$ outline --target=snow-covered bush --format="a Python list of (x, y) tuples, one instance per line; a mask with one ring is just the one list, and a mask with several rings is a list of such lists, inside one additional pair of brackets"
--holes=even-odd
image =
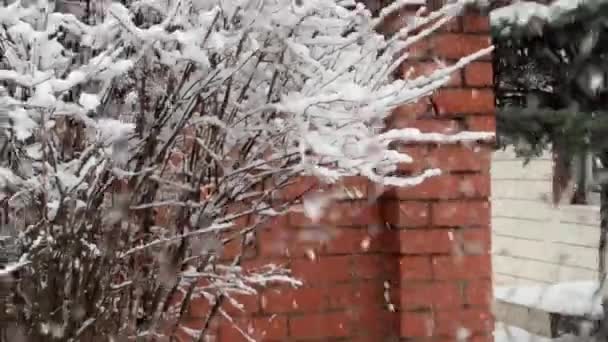
[[(242, 271), (239, 256), (227, 263), (218, 262), (223, 245), (238, 238), (244, 245), (255, 238), (255, 229), (266, 220), (289, 210), (294, 202), (272, 202), (275, 193), (306, 173), (331, 184), (348, 175), (361, 175), (383, 185), (408, 186), (440, 173), (432, 169), (408, 178), (394, 173), (396, 164), (412, 161), (409, 156), (391, 149), (393, 142), (430, 141), (458, 142), (491, 138), (491, 133), (423, 134), (414, 129), (385, 130), (384, 121), (394, 108), (431, 93), (449, 80), (449, 74), (490, 49), (478, 52), (449, 67), (440, 67), (429, 77), (406, 80), (390, 79), (393, 73), (408, 56), (402, 52), (459, 13), (465, 2), (454, 2), (437, 11), (408, 20), (409, 25), (388, 39), (375, 31), (390, 14), (418, 1), (400, 0), (374, 16), (360, 4), (349, 1), (305, 0), (243, 0), (221, 1), (191, 0), (141, 0), (126, 4), (104, 1), (80, 11), (78, 16), (66, 12), (67, 4), (40, 0), (28, 5), (18, 1), (0, 8), (1, 93), (0, 102), (0, 198), (10, 217), (4, 230), (17, 233), (23, 252), (18, 262), (7, 265), (1, 276), (18, 273), (14, 315), (28, 341), (90, 341), (94, 337), (117, 339), (138, 336), (148, 340), (167, 333), (168, 302), (176, 292), (185, 291), (189, 297), (204, 296), (216, 303), (237, 293), (255, 295), (257, 286), (275, 282), (298, 284), (284, 269), (270, 265), (257, 271)], [(255, 218), (245, 226), (232, 224), (246, 215)], [(206, 284), (190, 294), (194, 284)]]

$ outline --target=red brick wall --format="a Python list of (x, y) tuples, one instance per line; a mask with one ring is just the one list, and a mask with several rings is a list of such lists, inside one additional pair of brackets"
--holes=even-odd
[[(349, 178), (343, 183), (360, 197), (335, 202), (320, 225), (312, 225), (303, 214), (294, 213), (277, 219), (259, 232), (257, 245), (242, 264), (246, 267), (272, 262), (286, 265), (305, 283), (301, 288), (273, 287), (263, 290), (259, 296), (238, 298), (245, 305), (243, 313), (230, 308), (236, 325), (259, 341), (454, 341), (466, 330), (471, 335), (465, 341), (492, 341), (493, 322), (490, 311), (491, 298), (490, 221), (490, 146), (472, 145), (418, 145), (398, 146), (413, 155), (417, 162), (399, 168), (402, 173), (415, 172), (427, 167), (440, 167), (445, 173), (416, 187), (397, 189), (381, 189), (357, 177)], [(429, 99), (398, 109), (389, 124), (393, 127), (417, 127), (422, 130), (453, 133), (460, 130), (493, 131), (495, 127), (492, 66), (488, 58), (471, 64), (455, 75), (449, 85), (433, 96), (434, 107)], [(457, 20), (427, 43), (419, 61), (403, 67), (427, 66), (431, 54), (451, 61), (489, 45), (488, 18), (480, 15), (469, 15)], [(245, 340), (229, 321), (220, 318), (212, 323), (217, 333), (201, 341), (237, 342)], [(210, 307), (203, 298), (196, 300), (182, 325), (201, 327)], [(314, 186), (312, 179), (305, 179), (287, 190), (281, 194), (289, 198)], [(306, 242), (305, 236), (311, 233), (329, 238), (328, 242)], [(193, 341), (180, 331), (181, 341)]]

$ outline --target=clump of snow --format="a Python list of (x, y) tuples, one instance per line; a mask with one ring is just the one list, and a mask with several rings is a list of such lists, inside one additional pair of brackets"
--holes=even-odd
[(305, 196), (302, 201), (303, 208), (305, 215), (315, 223), (318, 223), (322, 217), (328, 205), (330, 205), (334, 196), (333, 197), (333, 193), (315, 193)]
[(87, 110), (93, 110), (99, 106), (100, 102), (100, 101), (97, 95), (93, 94), (82, 93), (79, 99), (79, 104)]
[(537, 18), (545, 20), (550, 19), (550, 13), (549, 6), (535, 2), (521, 1), (522, 2), (517, 2), (507, 6), (499, 8), (491, 12), (490, 17), (492, 26), (510, 25), (525, 26), (533, 18)]
[(459, 327), (456, 332), (456, 337), (457, 341), (462, 342), (466, 342), (471, 335), (471, 332), (467, 329), (463, 327)]
[(27, 111), (22, 108), (18, 108), (13, 110), (8, 113), (13, 122), (12, 128), (18, 140), (24, 140), (30, 137), (34, 129), (38, 126), (36, 122), (28, 115)]
[(540, 285), (530, 286), (504, 287), (497, 287), (495, 290), (495, 298), (502, 301), (523, 306), (536, 308), (547, 312), (564, 314), (565, 315), (598, 317), (602, 315), (601, 296), (595, 296), (599, 284), (595, 281), (578, 281), (576, 282), (567, 282), (544, 286)]
[(126, 123), (118, 120), (112, 119), (100, 119), (97, 123), (97, 128), (99, 135), (100, 140), (105, 143), (112, 143), (118, 141), (124, 140), (129, 134), (133, 132), (135, 128), (135, 124), (130, 123)]
[(15, 186), (20, 185), (21, 181), (18, 176), (14, 175), (11, 170), (8, 169), (3, 167), (0, 167), (0, 189), (1, 189), (8, 186)]

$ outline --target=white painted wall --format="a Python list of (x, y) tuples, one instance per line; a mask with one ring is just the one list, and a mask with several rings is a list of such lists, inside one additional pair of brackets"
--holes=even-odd
[(513, 152), (508, 150), (495, 152), (492, 163), (492, 213), (494, 285), (550, 284), (562, 281), (595, 279), (597, 264), (597, 247), (599, 236), (599, 208), (594, 206), (581, 206), (563, 205), (556, 207), (551, 204), (551, 193), (552, 161), (549, 153), (538, 159), (533, 159), (527, 166), (523, 166), (523, 160), (516, 158)]

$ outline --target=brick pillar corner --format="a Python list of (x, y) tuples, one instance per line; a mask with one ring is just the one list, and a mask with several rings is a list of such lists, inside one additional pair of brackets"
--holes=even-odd
[[(492, 290), (490, 208), (490, 165), (492, 146), (482, 144), (466, 145), (443, 145), (412, 144), (398, 147), (413, 156), (416, 161), (401, 168), (402, 173), (415, 173), (430, 167), (443, 169), (442, 175), (428, 180), (419, 186), (394, 190), (383, 202), (386, 222), (394, 229), (398, 245), (399, 282), (394, 290), (399, 316), (399, 337), (410, 340), (424, 340), (437, 337), (447, 341), (465, 337), (464, 341), (493, 341), (494, 320), (491, 312)], [(396, 110), (390, 121), (392, 128), (415, 127), (424, 132), (456, 133), (460, 131), (495, 131), (495, 105), (491, 56), (486, 56), (454, 74), (447, 85), (428, 98)], [(489, 18), (477, 12), (469, 11), (431, 37), (428, 48), (414, 60), (408, 60), (400, 71), (417, 77), (433, 70), (428, 65), (434, 56), (450, 63), (491, 44)]]

